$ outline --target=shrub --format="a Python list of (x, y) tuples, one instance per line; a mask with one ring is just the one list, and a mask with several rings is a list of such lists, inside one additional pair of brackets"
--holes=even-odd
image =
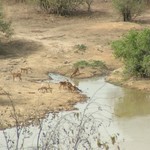
[(49, 13), (56, 13), (62, 15), (68, 15), (72, 13), (74, 11), (81, 5), (82, 5), (84, 0), (39, 0), (39, 4), (41, 8), (45, 10)]
[(98, 60), (94, 60), (87, 62), (89, 61), (82, 60), (77, 62), (73, 65), (76, 67), (82, 67), (80, 68), (88, 67), (97, 68), (106, 69), (107, 68), (105, 64), (104, 63), (104, 62)]
[(86, 5), (87, 7), (87, 11), (90, 12), (91, 12), (91, 6), (93, 2), (93, 0), (34, 0), (37, 1), (40, 7), (40, 8), (49, 13), (51, 13), (63, 15), (70, 15), (74, 13), (75, 11), (76, 13), (78, 9), (79, 11), (80, 6)]
[(83, 52), (85, 52), (87, 48), (87, 46), (83, 44), (78, 44), (74, 46), (76, 50), (77, 49), (76, 53), (77, 52), (80, 52), (78, 51)]
[(73, 65), (76, 67), (80, 67), (83, 68), (89, 66), (89, 62), (85, 61), (86, 60), (82, 60), (77, 62)]
[(105, 66), (104, 62), (97, 60), (93, 60), (90, 65), (91, 67), (96, 68), (94, 67), (106, 68), (106, 64)]
[(125, 65), (125, 69), (127, 73), (134, 76), (143, 77), (150, 77), (150, 29), (145, 29), (140, 31), (132, 30), (128, 33), (129, 34), (124, 35), (122, 39), (115, 41), (112, 43), (112, 47), (114, 50), (114, 55), (118, 58), (122, 58)]
[(124, 21), (130, 21), (135, 17), (139, 15), (144, 9), (143, 10), (144, 6), (144, 0), (113, 0), (113, 4), (114, 6), (119, 12), (122, 16)]

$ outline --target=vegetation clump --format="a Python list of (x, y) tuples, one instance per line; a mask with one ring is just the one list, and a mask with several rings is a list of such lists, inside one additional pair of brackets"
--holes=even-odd
[(112, 43), (112, 47), (114, 50), (114, 54), (117, 58), (121, 58), (123, 61), (125, 65), (125, 67), (126, 73), (132, 76), (148, 78), (150, 78), (150, 29), (146, 29), (139, 31), (133, 30), (129, 31), (129, 33), (123, 36), (123, 38)]
[(74, 12), (76, 12), (79, 8), (81, 6), (85, 4), (86, 4), (88, 8), (88, 12), (92, 11), (91, 10), (91, 5), (93, 1), (94, 0), (39, 0), (39, 5), (41, 8), (42, 9), (49, 13), (51, 13), (63, 15), (70, 15)]
[(132, 19), (141, 14), (142, 11), (144, 10), (145, 2), (144, 0), (113, 0), (113, 4), (116, 9), (120, 14), (121, 15), (122, 15), (124, 21), (132, 21)]
[(106, 69), (107, 68), (104, 62), (103, 62), (99, 60), (95, 60), (89, 61), (82, 60), (77, 62), (73, 65), (76, 67), (85, 68), (86, 67), (99, 68)]
[(78, 50), (74, 52), (77, 52), (75, 53), (81, 52), (85, 52), (87, 50), (87, 46), (83, 44), (78, 44), (73, 47)]

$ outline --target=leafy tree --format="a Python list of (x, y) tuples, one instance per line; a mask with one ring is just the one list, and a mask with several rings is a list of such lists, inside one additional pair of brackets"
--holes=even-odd
[(117, 58), (122, 58), (125, 65), (126, 72), (131, 75), (141, 77), (150, 78), (150, 29), (145, 29), (140, 31), (132, 30), (128, 33), (129, 34), (124, 35), (122, 39), (115, 41), (112, 44), (112, 48), (114, 49), (114, 53)]
[(144, 9), (143, 10), (145, 2), (144, 0), (112, 0), (113, 2), (114, 7), (117, 9), (122, 16), (124, 21), (130, 21), (141, 13)]

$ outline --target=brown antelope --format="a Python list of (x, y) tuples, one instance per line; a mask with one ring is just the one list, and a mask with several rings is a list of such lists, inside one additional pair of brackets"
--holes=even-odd
[(68, 91), (69, 90), (72, 92), (76, 91), (75, 86), (71, 85), (69, 85), (68, 87)]
[(66, 84), (68, 85), (66, 85), (68, 89), (73, 86), (72, 83), (68, 82)]
[(77, 68), (79, 67), (75, 68), (74, 72), (72, 73), (70, 77), (76, 76), (78, 72), (79, 75), (79, 68)]
[(21, 72), (21, 73), (25, 73), (28, 74), (30, 70), (30, 73), (32, 69), (30, 68), (32, 67), (26, 67), (24, 68), (20, 68)]
[(76, 86), (71, 83), (67, 81), (63, 81), (58, 84), (60, 84), (59, 88), (60, 90), (62, 86), (64, 90), (65, 88), (71, 91), (71, 92), (78, 91), (82, 91), (76, 87)]
[(21, 82), (22, 81), (21, 74), (21, 72), (11, 72), (13, 79), (13, 81), (18, 78)]
[(59, 82), (59, 89), (63, 88), (63, 89), (67, 86), (67, 82), (66, 81), (63, 81)]
[(59, 89), (63, 88), (64, 89), (68, 89), (70, 85), (71, 86), (73, 85), (68, 81), (61, 81), (60, 83), (59, 81), (59, 86), (60, 84)]
[(80, 91), (81, 93), (81, 90), (77, 87), (74, 85), (69, 85), (68, 88), (68, 90), (72, 91), (70, 92), (75, 92)]
[(48, 92), (48, 89), (52, 94), (52, 89), (49, 84), (47, 88), (47, 86), (43, 86), (39, 88), (38, 87), (38, 91), (41, 91), (43, 93)]

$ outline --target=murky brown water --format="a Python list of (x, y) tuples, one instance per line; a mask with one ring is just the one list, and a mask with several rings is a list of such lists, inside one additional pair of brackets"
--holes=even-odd
[(94, 95), (94, 91), (95, 91), (100, 87), (104, 85), (104, 87), (98, 91), (94, 97), (97, 97), (99, 102), (111, 106), (110, 109), (114, 109), (113, 110), (116, 115), (117, 116), (113, 118), (114, 122), (114, 126), (111, 127), (114, 128), (114, 132), (117, 129), (120, 133), (125, 141), (121, 143), (121, 149), (124, 150), (149, 150), (150, 148), (150, 97), (150, 93), (139, 91), (137, 90), (124, 88), (113, 85), (105, 82), (103, 78), (96, 78), (98, 79), (83, 80), (79, 83), (79, 87), (87, 89), (89, 96)]
[[(124, 150), (149, 150), (150, 148), (150, 127), (149, 129), (150, 123), (150, 93), (139, 91), (137, 90), (124, 88), (107, 83), (105, 81), (103, 77), (101, 78), (96, 78), (88, 79), (76, 80), (77, 84), (78, 82), (78, 87), (84, 91), (89, 97), (103, 106), (109, 106), (105, 109), (113, 113), (114, 112), (116, 116), (109, 114), (108, 115), (105, 111), (104, 114), (105, 116), (109, 115), (113, 120), (112, 124), (114, 124), (109, 128), (114, 132), (119, 132), (124, 140), (125, 141), (121, 143), (121, 149)], [(78, 104), (77, 107), (80, 111), (84, 110), (84, 106), (86, 106), (86, 104)], [(93, 110), (95, 106), (91, 106)]]
[(150, 93), (140, 91), (131, 89), (125, 89), (124, 87), (123, 92), (122, 98), (119, 98), (115, 104), (115, 113), (121, 117), (129, 117), (142, 116), (140, 117), (150, 114)]
[(127, 118), (123, 118), (117, 119), (117, 121), (119, 129), (123, 135), (125, 139), (123, 143), (121, 145), (123, 149), (124, 150), (149, 150), (150, 148), (150, 119), (150, 115), (145, 115), (147, 116), (140, 116)]
[(122, 98), (118, 99), (115, 103), (115, 112), (119, 117), (117, 118), (118, 126), (123, 135), (124, 135), (125, 141), (123, 144), (123, 146), (124, 150), (149, 150), (150, 148), (150, 141), (149, 143), (150, 137), (150, 93), (148, 93), (131, 89), (123, 89), (123, 94)]

